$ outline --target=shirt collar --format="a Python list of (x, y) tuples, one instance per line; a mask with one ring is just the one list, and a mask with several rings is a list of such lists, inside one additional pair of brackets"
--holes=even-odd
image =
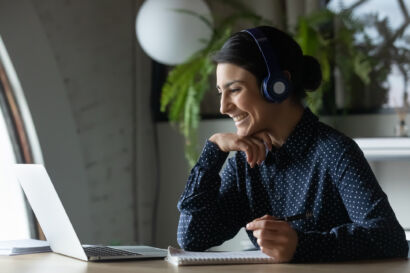
[(278, 149), (274, 149), (268, 153), (267, 158), (269, 160), (276, 158), (278, 159), (283, 156), (288, 156), (292, 158), (296, 158), (304, 155), (308, 148), (310, 146), (315, 135), (315, 129), (318, 123), (318, 118), (313, 114), (309, 108), (305, 108), (302, 117), (293, 130), (283, 145)]

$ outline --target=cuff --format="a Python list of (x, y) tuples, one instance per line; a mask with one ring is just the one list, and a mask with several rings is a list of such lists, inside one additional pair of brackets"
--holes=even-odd
[(219, 149), (218, 145), (208, 140), (207, 140), (204, 147), (198, 160), (198, 164), (202, 169), (207, 170), (212, 170), (218, 172), (219, 172), (229, 154), (229, 152), (224, 152)]
[(306, 248), (307, 243), (308, 245), (308, 239), (303, 232), (297, 231), (298, 237), (298, 244), (296, 250), (292, 259), (291, 262), (296, 263), (305, 262), (310, 259), (307, 256), (307, 255), (306, 251), (304, 251)]

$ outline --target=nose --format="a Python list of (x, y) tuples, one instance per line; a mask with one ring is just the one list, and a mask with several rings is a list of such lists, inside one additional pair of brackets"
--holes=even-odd
[(220, 113), (223, 114), (227, 114), (232, 108), (232, 103), (226, 93), (228, 92), (224, 92), (221, 94), (220, 103)]

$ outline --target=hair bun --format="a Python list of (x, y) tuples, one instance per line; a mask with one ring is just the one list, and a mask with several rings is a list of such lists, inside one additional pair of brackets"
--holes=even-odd
[(315, 90), (320, 86), (322, 79), (322, 73), (321, 68), (319, 63), (314, 57), (306, 55), (304, 55), (303, 58), (304, 67), (303, 70), (303, 86), (305, 90), (309, 90), (311, 91)]

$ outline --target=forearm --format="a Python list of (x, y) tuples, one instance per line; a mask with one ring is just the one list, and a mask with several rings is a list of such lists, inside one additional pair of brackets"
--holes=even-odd
[(235, 236), (238, 231), (239, 231), (240, 227), (237, 223), (229, 221), (224, 221), (227, 219), (222, 219), (218, 213), (218, 211), (211, 208), (205, 212), (189, 214), (181, 213), (179, 221), (177, 237), (180, 247), (187, 250), (198, 251), (202, 251), (221, 244), (225, 241)]
[(228, 153), (221, 152), (214, 143), (207, 141), (199, 158), (197, 163), (192, 169), (184, 190), (178, 202), (178, 208), (180, 212), (188, 214), (205, 209), (206, 207), (210, 205), (211, 201), (216, 199), (218, 194), (221, 183), (221, 179), (219, 173), (228, 155)]
[[(225, 179), (224, 183), (229, 186), (221, 189), (221, 179), (219, 172), (227, 156), (227, 153), (221, 152), (214, 143), (207, 142), (201, 155), (198, 162), (192, 170), (184, 191), (178, 203), (178, 208), (181, 213), (178, 228), (178, 242), (182, 248), (192, 250), (204, 250), (210, 247), (221, 244), (224, 241), (234, 236), (239, 229), (239, 219), (233, 216), (234, 207), (240, 203), (236, 189), (234, 180)], [(234, 168), (227, 163), (228, 172), (232, 172)]]
[(328, 232), (317, 232), (313, 231), (309, 232), (298, 232), (298, 244), (296, 252), (293, 258), (293, 262), (319, 262), (338, 261), (360, 259), (368, 259), (398, 257), (407, 257), (408, 253), (408, 245), (403, 231), (398, 223), (382, 223), (379, 221), (375, 221), (372, 227), (364, 227), (352, 223), (343, 225), (335, 228)]

